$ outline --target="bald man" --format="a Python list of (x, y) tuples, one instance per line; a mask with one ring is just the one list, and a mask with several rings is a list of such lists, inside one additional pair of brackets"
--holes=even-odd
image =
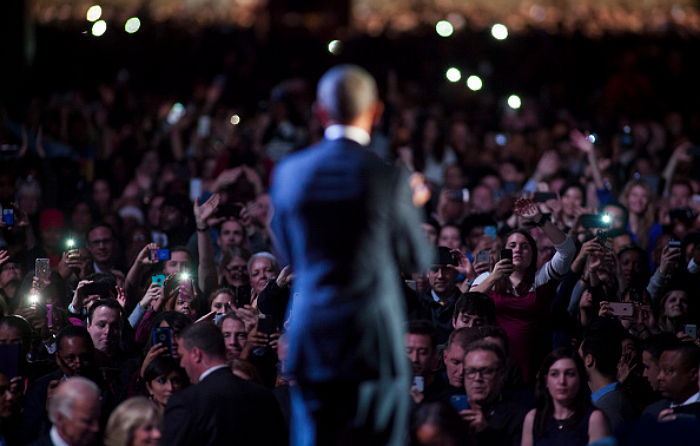
[(368, 149), (374, 124), (378, 122), (383, 110), (374, 78), (362, 68), (350, 64), (333, 68), (323, 75), (317, 89), (316, 112), (325, 128), (324, 139), (316, 145), (291, 155), (281, 162), (275, 172), (271, 194), (274, 211), (273, 227), (278, 251), (288, 260), (295, 277), (288, 337), (288, 368), (298, 384), (292, 397), (292, 445), (331, 444), (401, 444), (407, 431), (410, 377), (403, 346), (404, 309), (399, 271), (420, 272), (430, 265), (434, 254), (421, 230), (420, 214), (413, 204), (407, 174), (381, 160)]

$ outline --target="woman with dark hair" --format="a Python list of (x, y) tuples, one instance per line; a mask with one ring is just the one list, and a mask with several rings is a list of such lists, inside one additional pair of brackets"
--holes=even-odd
[(524, 422), (521, 446), (583, 446), (610, 435), (608, 423), (602, 412), (593, 406), (588, 388), (585, 367), (577, 352), (567, 349), (557, 349), (546, 357), (537, 375), (536, 390), (536, 407), (527, 414)]
[(559, 221), (567, 228), (572, 228), (581, 212), (581, 209), (586, 206), (586, 192), (583, 185), (576, 181), (569, 181), (561, 188), (559, 192), (561, 204), (561, 209), (558, 216)]
[(143, 380), (146, 396), (159, 408), (162, 413), (171, 395), (184, 388), (189, 383), (185, 372), (179, 365), (177, 360), (168, 356), (158, 356), (148, 363), (143, 372)]
[(496, 262), (491, 273), (484, 273), (476, 279), (470, 291), (488, 294), (494, 300), (498, 325), (506, 331), (511, 347), (511, 357), (523, 372), (523, 376), (526, 382), (530, 382), (534, 375), (535, 367), (550, 348), (550, 342), (545, 335), (550, 305), (556, 294), (556, 287), (563, 275), (567, 273), (576, 254), (576, 248), (572, 239), (568, 237), (546, 217), (542, 215), (536, 205), (529, 200), (521, 199), (516, 204), (516, 213), (523, 219), (541, 227), (544, 233), (553, 242), (556, 252), (552, 258), (537, 270), (537, 246), (531, 235), (526, 230), (515, 230), (506, 236), (503, 248), (509, 250), (512, 255), (512, 259), (505, 257)]

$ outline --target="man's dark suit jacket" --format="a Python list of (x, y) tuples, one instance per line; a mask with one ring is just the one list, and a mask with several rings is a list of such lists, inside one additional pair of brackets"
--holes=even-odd
[(35, 441), (28, 445), (29, 446), (55, 446), (52, 440), (51, 439), (49, 434), (46, 434), (39, 438)]
[(284, 446), (287, 441), (287, 428), (276, 399), (270, 391), (262, 387), (234, 376), (228, 367), (213, 372), (199, 383), (173, 395), (166, 406), (164, 422), (164, 432), (161, 444), (170, 446), (259, 445)]

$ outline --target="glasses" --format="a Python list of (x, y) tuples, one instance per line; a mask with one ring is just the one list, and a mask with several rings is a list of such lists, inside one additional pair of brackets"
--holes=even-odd
[(501, 369), (497, 367), (483, 367), (481, 368), (465, 368), (464, 371), (466, 377), (470, 379), (474, 379), (479, 375), (483, 377), (488, 379), (493, 378), (493, 376)]

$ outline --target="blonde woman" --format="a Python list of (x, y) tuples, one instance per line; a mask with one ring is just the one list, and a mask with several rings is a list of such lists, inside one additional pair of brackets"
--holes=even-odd
[(662, 228), (660, 224), (655, 221), (654, 193), (650, 185), (641, 179), (633, 179), (626, 184), (621, 195), (621, 201), (628, 211), (628, 225), (627, 229), (632, 237), (633, 242), (649, 253), (654, 248), (657, 238), (662, 234)]
[(158, 446), (161, 436), (160, 428), (161, 422), (160, 412), (151, 401), (144, 397), (133, 397), (123, 402), (113, 411), (108, 420), (105, 437), (105, 446)]

